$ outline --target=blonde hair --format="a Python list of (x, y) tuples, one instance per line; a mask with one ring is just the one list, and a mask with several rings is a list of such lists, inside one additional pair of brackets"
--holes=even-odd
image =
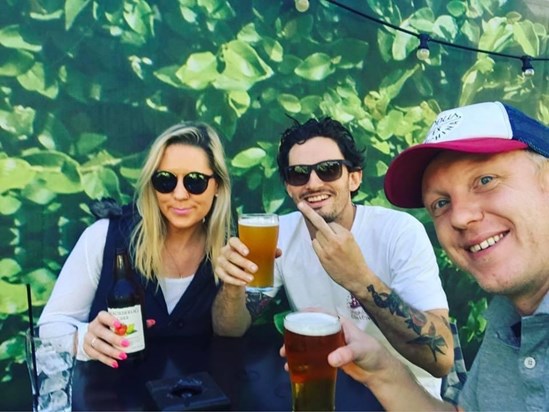
[(225, 161), (224, 150), (217, 132), (207, 124), (198, 122), (183, 122), (167, 129), (153, 142), (138, 179), (135, 195), (135, 201), (137, 209), (141, 217), (132, 232), (130, 240), (130, 249), (133, 257), (135, 268), (148, 279), (153, 279), (162, 267), (162, 252), (167, 233), (167, 226), (166, 221), (159, 209), (155, 192), (151, 182), (151, 177), (157, 169), (167, 147), (174, 144), (185, 144), (195, 146), (204, 150), (214, 173), (214, 177), (218, 185), (218, 190), (212, 206), (205, 219), (206, 231), (206, 240), (205, 253), (211, 262), (215, 262), (223, 246), (230, 235), (231, 227), (231, 193), (229, 173)]

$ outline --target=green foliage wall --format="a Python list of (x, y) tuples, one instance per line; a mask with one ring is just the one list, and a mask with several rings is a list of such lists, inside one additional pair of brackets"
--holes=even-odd
[[(332, 116), (348, 126), (362, 146), (367, 147), (367, 161), (358, 203), (389, 206), (382, 192), (382, 179), (392, 158), (403, 149), (420, 141), (439, 110), (483, 100), (503, 100), (549, 124), (548, 63), (535, 62), (536, 75), (530, 79), (521, 76), (520, 63), (431, 44), (431, 59), (425, 63), (415, 59), (416, 38), (373, 23), (327, 2), (311, 0), (308, 12), (298, 13), (292, 0), (3, 0), (0, 9), (0, 377), (6, 388), (17, 374), (25, 373), (22, 339), (27, 320), (24, 283), (32, 283), (35, 315), (39, 315), (65, 258), (83, 229), (92, 221), (87, 204), (93, 199), (109, 196), (121, 202), (131, 201), (132, 189), (145, 151), (152, 139), (168, 126), (184, 119), (201, 119), (214, 125), (223, 135), (234, 184), (234, 210), (261, 208), (282, 213), (293, 209), (276, 174), (275, 154), (280, 133), (291, 123), (290, 116), (301, 121), (313, 117)], [(411, 31), (423, 32), (447, 41), (502, 53), (548, 56), (547, 11), (527, 8), (528, 3), (508, 0), (362, 0), (343, 3)], [(412, 212), (425, 223), (435, 245), (453, 314), (459, 323), (469, 362), (483, 331), (482, 309), (486, 306), (485, 296), (466, 275), (453, 268), (439, 248), (428, 219), (420, 209)]]

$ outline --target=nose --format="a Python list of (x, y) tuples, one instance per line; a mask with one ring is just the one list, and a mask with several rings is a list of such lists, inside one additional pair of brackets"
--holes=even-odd
[(185, 187), (184, 188), (183, 181), (179, 178), (176, 186), (173, 192), (173, 195), (176, 200), (187, 199), (191, 196)]
[(481, 207), (480, 203), (469, 197), (461, 199), (452, 198), (451, 203), (451, 225), (457, 229), (466, 229), (471, 224), (482, 220), (484, 216), (483, 208)]
[(307, 183), (307, 187), (314, 187), (321, 186), (325, 183), (317, 175), (315, 170), (312, 170), (308, 180)]

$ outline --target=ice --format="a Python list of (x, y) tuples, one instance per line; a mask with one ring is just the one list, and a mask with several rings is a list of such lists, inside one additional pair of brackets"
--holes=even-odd
[(49, 376), (68, 369), (72, 368), (74, 360), (73, 356), (67, 352), (58, 352), (51, 346), (43, 346), (38, 348), (36, 352), (37, 368), (38, 374), (43, 373)]
[(65, 391), (59, 390), (46, 395), (40, 396), (39, 400), (38, 409), (41, 412), (50, 412), (71, 411), (71, 402), (70, 397)]
[(48, 376), (44, 374), (39, 375), (40, 385), (40, 394), (44, 394), (52, 392), (66, 388), (70, 382), (71, 376), (71, 370), (66, 370), (60, 372), (53, 375)]

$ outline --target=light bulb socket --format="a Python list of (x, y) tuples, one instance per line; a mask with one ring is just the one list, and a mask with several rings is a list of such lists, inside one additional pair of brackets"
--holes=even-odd
[(527, 55), (523, 55), (525, 56), (521, 56), (522, 66), (522, 72), (524, 76), (529, 77), (533, 76), (535, 73), (535, 71), (533, 67), (531, 62), (532, 58)]
[(420, 42), (420, 43), (416, 51), (416, 56), (419, 60), (424, 61), (428, 59), (430, 55), (430, 51), (429, 48), (428, 43), (430, 39), (429, 35), (422, 33), (417, 36)]

